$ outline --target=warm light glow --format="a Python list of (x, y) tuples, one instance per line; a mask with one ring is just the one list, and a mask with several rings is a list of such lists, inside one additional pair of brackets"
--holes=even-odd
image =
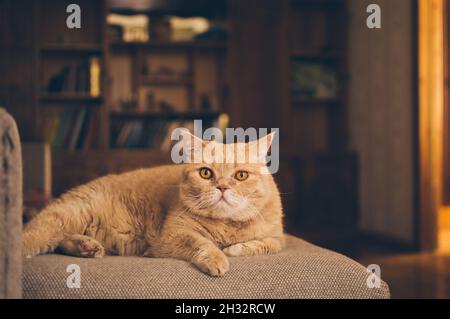
[(438, 223), (439, 227), (438, 246), (439, 251), (445, 253), (450, 253), (450, 206), (445, 206), (447, 207), (441, 207), (439, 210), (439, 218)]
[[(441, 204), (442, 192), (443, 123), (444, 107), (444, 19), (443, 15), (444, 9), (443, 0), (419, 0), (419, 117), (420, 163), (420, 171), (422, 183), (427, 182), (433, 197), (428, 207), (420, 206), (431, 214), (436, 214), (437, 231), (441, 231), (440, 223), (444, 208)], [(439, 233), (438, 241), (446, 241), (443, 233)], [(442, 243), (438, 242), (439, 247), (443, 247)]]

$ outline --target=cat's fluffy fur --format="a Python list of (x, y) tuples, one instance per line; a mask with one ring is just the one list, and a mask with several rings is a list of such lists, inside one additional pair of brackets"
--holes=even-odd
[[(279, 192), (271, 174), (261, 174), (262, 164), (221, 164), (213, 163), (172, 165), (134, 171), (119, 175), (106, 176), (71, 190), (49, 205), (25, 226), (23, 238), (23, 254), (28, 257), (58, 250), (63, 253), (83, 257), (99, 257), (108, 254), (179, 258), (191, 262), (204, 272), (214, 276), (221, 276), (229, 270), (228, 256), (246, 256), (279, 252), (284, 245), (281, 202)], [(215, 176), (210, 179), (203, 179), (198, 172), (204, 167), (210, 168)], [(246, 181), (238, 181), (234, 175), (239, 169), (250, 173)], [(218, 186), (226, 189), (221, 200), (222, 193)]]

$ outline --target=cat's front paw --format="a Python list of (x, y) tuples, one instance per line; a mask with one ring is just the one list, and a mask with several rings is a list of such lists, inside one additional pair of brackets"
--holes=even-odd
[(36, 243), (37, 241), (33, 238), (27, 237), (25, 233), (22, 239), (22, 247), (21, 252), (22, 250), (22, 256), (26, 258), (31, 258), (41, 253), (41, 251), (39, 247)]
[(193, 263), (203, 272), (212, 276), (223, 276), (229, 269), (229, 262), (226, 256), (222, 252), (218, 251), (219, 252), (209, 253), (205, 256), (200, 258)]
[(87, 240), (81, 240), (79, 244), (81, 249), (80, 248), (80, 252), (81, 256), (86, 257), (92, 257), (99, 258), (104, 257), (105, 253), (104, 247), (97, 241), (94, 239), (89, 239)]
[(33, 247), (30, 245), (25, 244), (27, 243), (22, 242), (22, 256), (26, 258), (31, 258), (37, 255), (39, 255), (40, 252), (38, 248)]
[(95, 239), (91, 237), (83, 235), (69, 235), (60, 243), (59, 248), (63, 253), (77, 257), (98, 258), (105, 256), (105, 250), (101, 243)]
[(244, 252), (244, 246), (242, 243), (238, 243), (227, 247), (223, 249), (223, 252), (228, 256), (232, 257), (236, 257), (246, 255)]
[(265, 254), (270, 254), (279, 252), (284, 246), (284, 242), (282, 238), (265, 238), (261, 240), (253, 240), (241, 243), (234, 244), (227, 247), (222, 250), (226, 255), (231, 257), (246, 256), (253, 256)]

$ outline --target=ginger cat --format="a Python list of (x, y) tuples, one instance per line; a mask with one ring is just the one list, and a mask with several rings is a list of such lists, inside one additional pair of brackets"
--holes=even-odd
[[(276, 253), (284, 247), (281, 199), (272, 175), (260, 173), (267, 167), (265, 163), (226, 164), (205, 160), (205, 162), (173, 165), (138, 170), (118, 175), (109, 175), (75, 188), (50, 204), (24, 227), (22, 254), (27, 257), (56, 251), (65, 254), (81, 257), (101, 257), (106, 254), (180, 258), (192, 263), (203, 272), (213, 276), (223, 276), (229, 269), (228, 256), (249, 256)], [(268, 135), (259, 140), (266, 139), (264, 154), (268, 151), (272, 137)], [(201, 146), (214, 143), (225, 150), (225, 144), (202, 141)], [(247, 154), (251, 149), (248, 142), (244, 147)]]

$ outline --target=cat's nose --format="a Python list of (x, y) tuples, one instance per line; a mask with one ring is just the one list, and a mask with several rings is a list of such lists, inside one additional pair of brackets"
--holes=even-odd
[(217, 186), (217, 190), (218, 188), (222, 193), (223, 194), (228, 188), (229, 190), (229, 187), (225, 185), (221, 185)]

